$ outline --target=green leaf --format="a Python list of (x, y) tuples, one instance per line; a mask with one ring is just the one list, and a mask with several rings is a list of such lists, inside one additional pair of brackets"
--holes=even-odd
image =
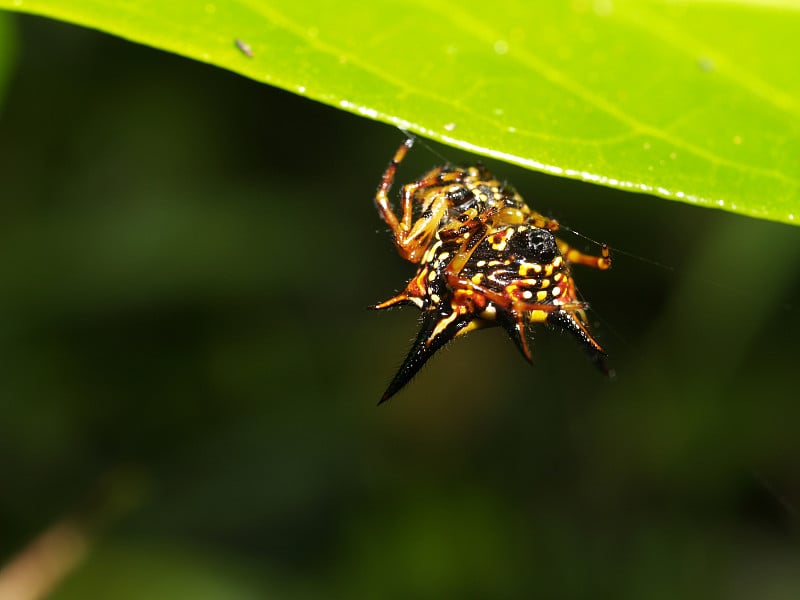
[(132, 0), (0, 0), (0, 6), (49, 16), (95, 28), (222, 67), (351, 112), (396, 125), (442, 142), (553, 174), (788, 223), (800, 223), (800, 5), (794, 1), (575, 0), (568, 2), (513, 0), (494, 5), (472, 1), (417, 0), (338, 3), (309, 0), (288, 2), (257, 0)]
[(7, 15), (0, 13), (0, 107), (4, 98), (14, 62), (14, 58), (16, 46), (13, 25)]

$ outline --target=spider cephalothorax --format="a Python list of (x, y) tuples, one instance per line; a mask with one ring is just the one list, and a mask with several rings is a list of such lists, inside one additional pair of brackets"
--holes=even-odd
[(378, 310), (411, 302), (422, 310), (422, 327), (408, 355), (380, 401), (387, 400), (404, 386), (436, 351), (455, 337), (481, 327), (502, 326), (528, 361), (532, 358), (526, 339), (527, 323), (545, 323), (558, 326), (576, 336), (600, 369), (607, 373), (605, 353), (589, 332), (585, 314), (586, 304), (578, 300), (570, 265), (577, 263), (608, 270), (611, 263), (608, 248), (603, 244), (600, 257), (583, 254), (554, 236), (559, 223), (531, 210), (513, 188), (498, 181), (483, 166), (459, 167), (446, 166), (434, 168), (417, 181), (403, 186), (401, 194), (401, 215), (398, 220), (390, 204), (388, 195), (397, 167), (413, 144), (413, 138), (407, 138), (399, 148), (383, 175), (375, 200), (380, 215), (392, 230), (399, 255), (420, 266), (402, 293), (373, 307)]

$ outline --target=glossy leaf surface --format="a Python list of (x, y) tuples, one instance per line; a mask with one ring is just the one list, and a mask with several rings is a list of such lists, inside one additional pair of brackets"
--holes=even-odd
[[(439, 0), (337, 4), (316, 0), (289, 2), (257, 0), (206, 1), (0, 0), (0, 6), (60, 18), (212, 64), (358, 114), (396, 125), (442, 142), (550, 173), (789, 223), (800, 221), (800, 76), (800, 11), (796, 2), (645, 2), (617, 0), (550, 2), (507, 1), (488, 9), (486, 3)], [(325, 132), (304, 132), (300, 122), (297, 131), (312, 137)]]

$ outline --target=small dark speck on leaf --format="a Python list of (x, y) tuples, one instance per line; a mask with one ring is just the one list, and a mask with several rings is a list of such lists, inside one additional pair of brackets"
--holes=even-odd
[(711, 72), (715, 70), (715, 65), (712, 59), (708, 57), (698, 57), (698, 65), (702, 71), (707, 72)]
[(239, 39), (236, 39), (235, 42), (236, 47), (246, 56), (249, 58), (253, 57), (252, 49), (247, 43)]

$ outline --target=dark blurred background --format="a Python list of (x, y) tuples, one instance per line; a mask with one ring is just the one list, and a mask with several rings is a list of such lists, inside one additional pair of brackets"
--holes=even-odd
[[(499, 329), (474, 333), (443, 350), (413, 383), (386, 405), (374, 407), (417, 331), (415, 308), (372, 314), (365, 307), (400, 290), (415, 268), (399, 259), (371, 201), (381, 173), (402, 136), (399, 131), (198, 63), (82, 29), (31, 17), (18, 18), (19, 59), (0, 118), (0, 562), (23, 560), (32, 540), (58, 524), (74, 523), (89, 547), (51, 596), (59, 600), (94, 598), (791, 598), (800, 597), (800, 490), (797, 392), (800, 236), (795, 228), (546, 176), (486, 160), (497, 175), (514, 183), (531, 205), (576, 230), (619, 249), (611, 272), (575, 269), (598, 337), (610, 355), (618, 379), (603, 380), (570, 337), (540, 327), (535, 333), (535, 365), (528, 366)], [(418, 145), (401, 168), (399, 180), (410, 181), (442, 159)], [(455, 150), (434, 146), (454, 162), (476, 160)], [(582, 250), (598, 253), (586, 239), (566, 237)]]

